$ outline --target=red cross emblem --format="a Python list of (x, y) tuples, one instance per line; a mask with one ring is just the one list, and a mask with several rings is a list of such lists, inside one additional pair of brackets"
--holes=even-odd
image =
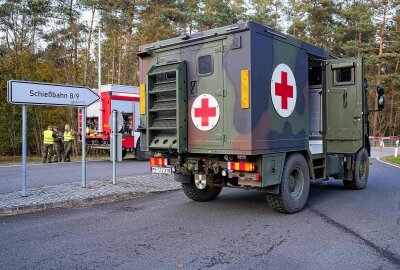
[(202, 131), (206, 131), (211, 130), (215, 126), (216, 126), (219, 119), (219, 106), (218, 102), (212, 95), (206, 94), (202, 94), (195, 99), (192, 105), (191, 112), (192, 121), (195, 126)]
[(209, 117), (215, 117), (216, 115), (216, 107), (209, 107), (209, 99), (207, 98), (202, 98), (201, 101), (201, 107), (199, 108), (195, 108), (195, 117), (201, 117), (201, 126), (209, 126)]
[(275, 109), (278, 114), (282, 117), (286, 117), (290, 116), (295, 109), (297, 97), (297, 93), (296, 80), (294, 75), (292, 71), (288, 65), (282, 63), (276, 66), (272, 74), (270, 88), (271, 94), (271, 98)]
[(281, 97), (281, 108), (286, 110), (287, 108), (288, 110), (288, 98), (293, 98), (293, 86), (289, 85), (288, 84), (288, 73), (283, 71), (281, 73), (281, 83), (275, 83), (275, 93), (276, 95)]

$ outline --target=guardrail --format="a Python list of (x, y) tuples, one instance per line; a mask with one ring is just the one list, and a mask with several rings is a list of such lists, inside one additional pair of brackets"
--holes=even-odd
[(383, 138), (384, 146), (385, 147), (396, 147), (396, 141), (399, 140), (400, 140), (400, 136), (381, 137), (377, 136), (370, 136), (369, 139), (370, 139), (371, 147), (380, 147), (380, 142)]

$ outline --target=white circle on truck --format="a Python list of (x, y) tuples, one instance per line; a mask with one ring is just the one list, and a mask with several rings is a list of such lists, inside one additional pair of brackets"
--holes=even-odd
[(271, 95), (272, 101), (276, 111), (280, 116), (284, 117), (288, 117), (291, 115), (295, 108), (297, 97), (297, 92), (296, 81), (292, 71), (288, 65), (284, 64), (279, 64), (274, 70), (271, 80)]
[(210, 130), (216, 126), (218, 122), (220, 114), (220, 110), (218, 102), (212, 95), (206, 94), (202, 94), (195, 99), (192, 105), (191, 110), (191, 116), (193, 124), (200, 130), (205, 131)]

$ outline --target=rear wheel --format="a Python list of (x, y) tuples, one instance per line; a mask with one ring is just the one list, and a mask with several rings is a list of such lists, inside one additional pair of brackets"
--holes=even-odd
[(182, 187), (184, 192), (187, 197), (195, 201), (197, 201), (204, 202), (213, 200), (217, 198), (220, 193), (222, 189), (222, 187), (213, 187), (207, 186), (202, 189), (198, 189), (194, 183), (182, 183)]
[(345, 188), (355, 190), (360, 190), (365, 188), (367, 184), (369, 173), (369, 158), (367, 150), (364, 148), (357, 153), (355, 162), (355, 166), (353, 172), (353, 179), (350, 181), (343, 180), (343, 185), (344, 183)]
[(307, 162), (301, 154), (293, 154), (286, 159), (279, 189), (279, 194), (267, 194), (267, 202), (271, 208), (280, 213), (295, 213), (301, 211), (305, 205), (308, 197), (310, 185), (309, 172)]

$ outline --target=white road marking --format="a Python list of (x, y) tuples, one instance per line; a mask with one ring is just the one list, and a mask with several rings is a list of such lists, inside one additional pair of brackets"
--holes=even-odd
[(381, 162), (388, 165), (398, 168), (400, 168), (400, 166), (396, 165), (393, 164), (382, 160), (378, 157), (376, 159)]

